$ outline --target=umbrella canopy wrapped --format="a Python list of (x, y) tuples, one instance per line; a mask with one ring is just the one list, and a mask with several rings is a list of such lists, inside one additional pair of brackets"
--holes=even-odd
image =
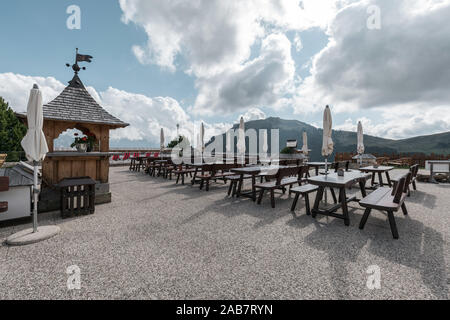
[(263, 130), (262, 133), (263, 142), (262, 147), (262, 152), (265, 156), (268, 152), (268, 141), (267, 130)]
[(31, 91), (27, 108), (27, 116), (28, 130), (26, 135), (22, 141), (21, 144), (25, 152), (28, 159), (34, 163), (34, 186), (33, 195), (34, 199), (33, 218), (33, 234), (38, 232), (37, 208), (38, 206), (38, 170), (37, 166), (39, 161), (44, 159), (49, 150), (44, 134), (42, 130), (44, 121), (43, 116), (42, 95), (36, 83)]
[(245, 154), (246, 149), (245, 142), (245, 124), (244, 119), (245, 118), (241, 117), (240, 122), (237, 147), (239, 153), (241, 154)]
[(325, 158), (329, 156), (333, 153), (334, 144), (332, 138), (332, 121), (331, 112), (329, 106), (326, 106), (323, 119), (323, 139), (322, 154)]
[(305, 132), (303, 132), (303, 144), (302, 151), (305, 156), (307, 156), (309, 154), (308, 141), (307, 133)]
[(233, 139), (232, 131), (230, 130), (228, 130), (226, 134), (226, 152), (227, 154), (231, 154), (232, 153)]
[(204, 124), (202, 121), (200, 131), (201, 146), (199, 147), (201, 147), (201, 151), (204, 152), (205, 150), (205, 144), (204, 140), (205, 136), (205, 131)]
[(27, 116), (28, 130), (26, 135), (22, 140), (21, 144), (29, 161), (38, 162), (44, 159), (49, 150), (48, 147), (45, 136), (42, 130), (44, 121), (43, 117), (42, 94), (37, 85), (36, 84), (31, 90), (27, 108)]
[(361, 121), (358, 122), (357, 137), (357, 153), (360, 155), (364, 154), (365, 150), (365, 148), (363, 140), (364, 138), (363, 133), (363, 129)]
[(160, 148), (162, 152), (163, 148), (164, 150), (165, 144), (164, 129), (162, 128), (161, 127), (160, 140)]

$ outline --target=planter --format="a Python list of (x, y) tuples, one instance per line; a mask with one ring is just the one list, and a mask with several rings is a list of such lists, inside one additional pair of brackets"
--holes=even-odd
[(76, 144), (76, 148), (78, 152), (86, 153), (87, 151), (87, 149), (88, 145), (86, 144)]

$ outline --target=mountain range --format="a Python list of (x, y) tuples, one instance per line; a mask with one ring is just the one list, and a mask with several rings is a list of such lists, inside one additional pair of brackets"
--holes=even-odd
[[(419, 153), (428, 154), (450, 154), (450, 132), (445, 133), (423, 136), (399, 140), (387, 139), (368, 135), (364, 135), (364, 142), (366, 153), (375, 154), (415, 154)], [(311, 160), (316, 161), (323, 159), (321, 155), (322, 141), (323, 130), (297, 120), (286, 120), (274, 117), (270, 117), (263, 120), (250, 121), (245, 123), (245, 130), (252, 129), (258, 130), (261, 129), (279, 129), (280, 149), (283, 149), (286, 145), (287, 140), (298, 140), (298, 148), (302, 148), (303, 140), (302, 136), (305, 131), (308, 136), (308, 146), (311, 151), (310, 156)], [(332, 136), (335, 146), (334, 148), (335, 152), (356, 152), (357, 140), (357, 133), (348, 131), (334, 130)], [(268, 136), (269, 151), (270, 149), (270, 130)], [(233, 128), (237, 130), (239, 126), (237, 123)], [(335, 158), (333, 154), (330, 158)], [(248, 140), (247, 142), (247, 151), (248, 149)], [(225, 140), (225, 133), (223, 137)]]

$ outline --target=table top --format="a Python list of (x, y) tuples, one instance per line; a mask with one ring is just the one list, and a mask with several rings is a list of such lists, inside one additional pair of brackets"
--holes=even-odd
[(55, 152), (48, 152), (46, 156), (51, 158), (66, 157), (107, 157), (115, 155), (120, 155), (123, 153), (113, 152), (87, 152), (67, 151), (59, 151)]
[(450, 164), (450, 160), (427, 160), (426, 163), (433, 164)]
[(358, 171), (350, 171), (344, 173), (344, 176), (340, 176), (336, 173), (331, 173), (327, 175), (316, 176), (314, 177), (308, 178), (308, 183), (315, 185), (321, 186), (336, 187), (345, 187), (354, 183), (362, 179), (366, 179), (371, 176)]
[(288, 166), (250, 166), (248, 167), (236, 168), (229, 170), (232, 172), (237, 174), (241, 174), (256, 175), (262, 172), (268, 172), (273, 171), (276, 173), (277, 170), (281, 168), (285, 168)]
[(376, 168), (373, 166), (367, 166), (369, 167), (360, 168), (358, 169), (362, 172), (383, 172), (390, 171), (394, 169), (394, 167), (390, 166), (380, 166)]
[[(324, 162), (307, 162), (306, 164), (310, 166), (324, 166), (327, 164)], [(328, 164), (331, 168), (332, 163), (330, 162), (328, 162)]]

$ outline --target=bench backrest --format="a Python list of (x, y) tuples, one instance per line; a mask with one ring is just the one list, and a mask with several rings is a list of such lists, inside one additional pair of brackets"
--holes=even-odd
[(410, 167), (410, 171), (412, 175), (412, 179), (415, 179), (417, 176), (419, 169), (419, 165), (417, 164), (415, 165), (414, 165)]
[(283, 178), (297, 175), (298, 176), (301, 169), (301, 167), (288, 167), (286, 168), (279, 168), (277, 173), (276, 176), (276, 185), (280, 185)]
[(393, 202), (399, 204), (402, 198), (403, 194), (408, 192), (408, 187), (411, 181), (411, 179), (412, 175), (410, 171), (409, 173), (401, 177), (398, 181), (395, 188), (393, 188), (392, 194), (394, 198)]
[(306, 165), (302, 166), (300, 168), (299, 174), (299, 178), (307, 178), (309, 171), (309, 167)]

